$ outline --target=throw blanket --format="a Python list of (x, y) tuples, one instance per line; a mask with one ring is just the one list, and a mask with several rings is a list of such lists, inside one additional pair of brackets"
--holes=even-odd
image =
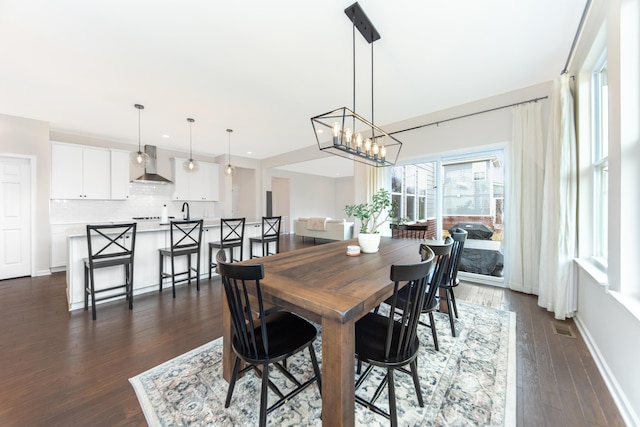
[(328, 218), (320, 217), (312, 217), (308, 219), (306, 229), (309, 230), (322, 231), (326, 231), (326, 222)]

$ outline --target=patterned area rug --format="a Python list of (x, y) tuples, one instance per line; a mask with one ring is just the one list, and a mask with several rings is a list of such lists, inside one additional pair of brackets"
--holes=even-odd
[[(399, 373), (395, 375), (399, 426), (515, 426), (516, 365), (515, 360), (515, 313), (458, 302), (460, 319), (456, 321), (458, 337), (452, 338), (446, 314), (436, 313), (436, 319), (440, 351), (434, 350), (429, 328), (419, 327), (421, 347), (418, 361), (418, 368), (425, 406), (419, 407), (410, 375)], [(258, 424), (260, 380), (253, 375), (247, 375), (237, 381), (230, 407), (225, 410), (224, 405), (228, 384), (221, 376), (222, 342), (220, 338), (173, 359), (130, 379), (149, 425), (154, 426), (246, 426)], [(313, 384), (296, 397), (268, 415), (268, 424), (276, 426), (321, 426), (321, 399), (317, 386)], [(356, 426), (387, 426), (389, 421), (356, 403)], [(313, 374), (308, 352), (303, 350), (297, 357), (288, 360), (289, 368), (300, 378), (309, 378)], [(371, 394), (385, 373), (374, 371), (366, 382), (356, 393), (365, 397)], [(386, 390), (377, 402), (380, 407), (388, 409)], [(276, 370), (270, 376), (279, 385), (286, 384)], [(316, 343), (316, 352), (321, 362), (320, 339)]]

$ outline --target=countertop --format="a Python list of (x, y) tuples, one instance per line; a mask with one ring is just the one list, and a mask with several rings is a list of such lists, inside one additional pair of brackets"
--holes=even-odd
[[(145, 220), (141, 221), (137, 221), (137, 232), (148, 232), (169, 230), (170, 226), (169, 224), (162, 224), (156, 221), (150, 220)], [(74, 237), (81, 237), (86, 238), (86, 225), (79, 225), (71, 227), (67, 230), (67, 237), (71, 238)], [(209, 218), (203, 220), (203, 227), (215, 227), (220, 226), (220, 218)], [(261, 220), (247, 219), (244, 226), (249, 225), (261, 224)], [(115, 221), (111, 222), (103, 222), (97, 223), (107, 225), (133, 222), (135, 221)], [(193, 219), (199, 219), (198, 217)]]

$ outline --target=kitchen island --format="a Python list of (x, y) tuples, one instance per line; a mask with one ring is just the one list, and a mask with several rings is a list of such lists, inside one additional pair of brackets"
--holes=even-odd
[[(153, 221), (139, 221), (137, 224), (136, 243), (134, 261), (134, 282), (133, 291), (135, 295), (151, 292), (158, 292), (159, 288), (158, 278), (159, 266), (159, 260), (158, 249), (170, 246), (170, 226)], [(67, 294), (69, 310), (84, 308), (84, 260), (88, 255), (86, 227), (78, 227), (69, 230), (67, 237), (68, 260), (66, 268), (67, 284)], [(206, 279), (208, 274), (208, 243), (220, 240), (220, 219), (204, 219), (200, 259), (200, 277)], [(94, 274), (97, 286), (121, 283), (123, 279), (122, 269), (114, 268), (96, 270)], [(244, 249), (245, 258), (249, 257), (249, 238), (260, 236), (261, 232), (261, 220), (247, 220), (245, 224)], [(186, 270), (186, 258), (176, 259), (176, 271)], [(114, 223), (127, 222), (119, 221)]]

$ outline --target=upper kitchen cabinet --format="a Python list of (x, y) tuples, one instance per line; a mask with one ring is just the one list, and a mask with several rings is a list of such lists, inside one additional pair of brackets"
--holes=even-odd
[(113, 200), (125, 200), (129, 198), (130, 171), (129, 170), (129, 151), (118, 150), (110, 149), (111, 190), (110, 197)]
[(178, 158), (171, 158), (172, 174), (172, 178), (174, 185), (174, 200), (195, 201), (218, 201), (219, 197), (219, 170), (217, 164), (204, 162), (198, 162), (198, 168), (194, 171), (189, 172), (184, 169), (183, 164), (186, 159)]
[(88, 199), (107, 200), (111, 199), (124, 200), (129, 197), (129, 167), (128, 152), (120, 150), (115, 150), (71, 144), (51, 142), (51, 199)]
[(59, 143), (51, 143), (51, 199), (110, 199), (110, 152), (106, 149)]

